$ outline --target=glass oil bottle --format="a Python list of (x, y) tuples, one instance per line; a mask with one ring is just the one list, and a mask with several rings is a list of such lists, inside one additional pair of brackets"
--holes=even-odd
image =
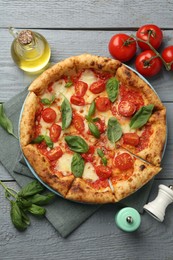
[(11, 46), (11, 54), (14, 61), (20, 69), (21, 69), (27, 72), (31, 72), (32, 73), (41, 71), (42, 69), (46, 67), (50, 59), (51, 52), (50, 47), (46, 39), (40, 34), (36, 32), (34, 32), (30, 30), (23, 30), (17, 33), (16, 29), (15, 29), (11, 27), (9, 30), (10, 32), (14, 37), (15, 38)]

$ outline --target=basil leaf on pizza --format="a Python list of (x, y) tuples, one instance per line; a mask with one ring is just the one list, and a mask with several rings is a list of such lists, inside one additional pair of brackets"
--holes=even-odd
[(89, 121), (88, 126), (90, 131), (93, 136), (97, 138), (100, 138), (100, 132), (98, 128), (94, 123), (90, 122)]
[(119, 87), (119, 81), (114, 77), (113, 77), (109, 79), (106, 84), (106, 90), (109, 98), (111, 102), (113, 102), (117, 99)]
[(116, 142), (120, 139), (122, 135), (122, 131), (121, 127), (119, 123), (115, 117), (111, 117), (108, 121), (107, 136), (110, 141), (114, 143), (115, 142)]
[(52, 149), (53, 147), (53, 143), (50, 138), (49, 136), (45, 135), (40, 135), (31, 141), (33, 142), (31, 143), (35, 143), (38, 144), (42, 142), (43, 141), (45, 141), (47, 146)]
[(132, 118), (130, 122), (130, 127), (133, 129), (139, 128), (145, 125), (149, 119), (152, 113), (154, 106), (153, 104), (149, 104), (151, 105), (144, 106), (139, 109)]
[(55, 95), (52, 95), (52, 98), (50, 100), (46, 98), (41, 99), (41, 103), (45, 104), (46, 105), (50, 105), (54, 102), (55, 98)]
[(85, 140), (79, 136), (65, 136), (65, 140), (70, 149), (75, 152), (80, 153), (86, 153), (89, 149), (89, 147)]
[(62, 128), (63, 130), (69, 127), (71, 123), (72, 119), (72, 110), (71, 105), (67, 98), (64, 98), (64, 100), (61, 105), (62, 122)]
[(95, 101), (93, 101), (90, 106), (88, 113), (88, 117), (90, 117), (94, 115), (96, 108)]
[(104, 155), (104, 153), (102, 149), (98, 148), (97, 151), (97, 153), (100, 157), (102, 162), (106, 167), (107, 165), (107, 159)]
[(64, 87), (66, 88), (70, 88), (73, 84), (72, 82), (67, 82)]
[(76, 153), (73, 156), (71, 164), (71, 170), (75, 177), (82, 177), (83, 171), (84, 171), (84, 167), (85, 163), (84, 160), (80, 154)]

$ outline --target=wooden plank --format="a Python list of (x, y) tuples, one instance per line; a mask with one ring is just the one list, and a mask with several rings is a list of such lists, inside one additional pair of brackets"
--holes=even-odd
[[(36, 30), (45, 36), (50, 44), (52, 52), (51, 61), (53, 63), (55, 63), (70, 56), (77, 55), (84, 53), (89, 53), (104, 56), (110, 56), (107, 46), (109, 41), (112, 36), (118, 32), (118, 31), (75, 31), (68, 31), (59, 30), (61, 31), (51, 30)], [(0, 49), (0, 74), (1, 78), (0, 87), (0, 101), (5, 101), (9, 99), (22, 90), (31, 82), (36, 75), (30, 75), (23, 72), (17, 68), (13, 61), (11, 57), (10, 50), (11, 43), (13, 39), (6, 29), (2, 29), (4, 30), (0, 30), (0, 37), (3, 48)], [(173, 82), (173, 72), (167, 72), (163, 70), (163, 71), (156, 76), (149, 80), (163, 101), (173, 101), (172, 81)], [(173, 29), (169, 32), (164, 30), (164, 41), (165, 45), (169, 45), (173, 44), (173, 38), (170, 37), (170, 34), (173, 34)], [(134, 66), (134, 60), (127, 64)], [(128, 32), (130, 35), (131, 31)]]
[[(75, 259), (88, 260), (93, 259), (98, 260), (102, 259), (106, 254), (106, 259), (110, 260), (115, 259), (143, 259), (141, 260), (150, 259), (172, 259), (173, 227), (172, 217), (173, 211), (173, 207), (168, 207), (165, 218), (163, 223), (158, 222), (146, 213), (141, 216), (141, 225), (137, 232), (133, 233), (126, 233), (118, 229), (114, 221), (114, 216), (120, 209), (115, 205), (105, 205), (84, 223), (66, 239), (61, 238), (51, 225), (44, 219), (31, 218), (31, 225), (26, 232), (18, 232), (11, 223), (9, 211), (10, 209), (9, 203), (4, 197), (2, 187), (0, 187), (0, 194), (1, 208), (0, 221), (1, 225), (0, 234), (0, 245), (1, 259), (11, 260), (26, 259), (56, 259), (67, 260), (65, 259), (77, 260)], [(159, 184), (171, 185), (172, 181), (155, 181), (149, 201), (153, 200), (157, 194)], [(7, 183), (12, 188), (17, 188), (16, 183)]]
[(11, 25), (18, 27), (33, 28), (123, 28), (128, 27), (135, 28), (147, 23), (153, 23), (164, 28), (172, 28), (172, 16), (173, 6), (171, 1), (161, 1), (153, 0), (152, 5), (150, 0), (142, 1), (137, 0), (131, 1), (127, 0), (107, 1), (103, 1), (88, 0), (90, 1), (80, 0), (72, 1), (68, 0), (64, 1), (62, 0), (58, 1), (54, 0), (49, 1), (45, 0), (40, 0), (39, 2), (32, 0), (29, 2), (20, 0), (12, 1), (4, 0), (0, 2), (0, 23), (1, 27), (7, 27)]

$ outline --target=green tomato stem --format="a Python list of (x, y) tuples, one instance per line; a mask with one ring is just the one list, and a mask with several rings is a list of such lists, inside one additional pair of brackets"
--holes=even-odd
[(167, 63), (165, 61), (158, 51), (151, 45), (149, 41), (150, 37), (151, 34), (150, 33), (147, 41), (144, 41), (144, 40), (137, 38), (139, 37), (137, 37), (133, 35), (131, 37), (135, 38), (136, 40), (144, 43), (148, 45), (150, 48), (156, 55), (155, 57), (159, 57), (163, 63), (167, 71), (170, 71), (171, 70), (171, 66), (173, 62)]

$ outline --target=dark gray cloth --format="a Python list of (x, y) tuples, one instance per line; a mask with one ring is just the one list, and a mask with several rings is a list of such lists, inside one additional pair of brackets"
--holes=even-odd
[[(97, 210), (102, 206), (98, 205), (91, 205), (72, 202), (64, 199), (57, 195), (54, 202), (46, 207), (47, 209), (46, 217), (49, 221), (55, 228), (59, 232), (62, 237), (66, 237), (74, 230), (83, 222), (87, 219)], [(0, 146), (4, 148), (0, 152), (0, 161), (20, 186), (24, 186), (34, 178), (32, 174), (26, 165), (22, 157), (18, 140), (13, 137), (7, 133), (0, 126)], [(28, 92), (26, 89), (20, 93), (4, 104), (4, 109), (6, 114), (11, 120), (13, 124), (15, 133), (18, 134), (18, 127), (20, 114), (22, 107), (22, 105)], [(152, 181), (134, 194), (125, 199), (121, 202), (122, 206), (128, 206), (136, 208), (141, 214), (143, 211), (143, 206), (146, 202), (152, 185)]]

